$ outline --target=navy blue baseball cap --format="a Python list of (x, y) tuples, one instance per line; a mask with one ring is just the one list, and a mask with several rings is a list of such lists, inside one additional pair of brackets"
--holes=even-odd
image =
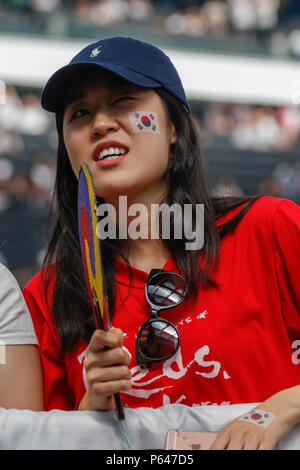
[(69, 63), (58, 70), (50, 77), (43, 90), (41, 100), (41, 104), (44, 109), (51, 112), (56, 112), (60, 110), (63, 104), (65, 94), (69, 89), (73, 79), (87, 67), (98, 67), (109, 71), (134, 84), (150, 88), (155, 88), (162, 87), (183, 103), (190, 114), (191, 110), (186, 98), (182, 83), (177, 71), (168, 56), (159, 48), (151, 44), (135, 39), (128, 37), (110, 37), (91, 44), (82, 49)]

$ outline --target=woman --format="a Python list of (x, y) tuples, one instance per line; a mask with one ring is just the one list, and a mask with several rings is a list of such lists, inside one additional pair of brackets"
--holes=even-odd
[(42, 373), (39, 355), (37, 347), (38, 343), (30, 316), (19, 287), (15, 279), (9, 270), (2, 264), (0, 264), (0, 284), (1, 288), (0, 295), (0, 407), (6, 408), (29, 409), (36, 411), (43, 410), (43, 384)]
[[(55, 112), (59, 139), (56, 183), (57, 221), (47, 252), (43, 274), (36, 275), (23, 290), (39, 338), (41, 359), (45, 373), (45, 405), (47, 409), (112, 410), (115, 406), (113, 394), (121, 392), (123, 402), (131, 407), (149, 406), (158, 407), (171, 402), (189, 405), (261, 402), (260, 408), (277, 417), (266, 428), (236, 419), (220, 432), (212, 448), (270, 448), (300, 420), (300, 371), (292, 350), (300, 333), (300, 296), (296, 280), (299, 274), (300, 208), (291, 202), (272, 198), (211, 198), (208, 190), (196, 133), (179, 76), (169, 58), (157, 47), (129, 38), (109, 38), (87, 46), (67, 65), (52, 75), (43, 92), (42, 104), (46, 110)], [(204, 246), (187, 251), (185, 238), (156, 239), (131, 237), (103, 241), (104, 249), (103, 262), (114, 329), (108, 332), (96, 330), (84, 279), (77, 228), (77, 192), (79, 169), (85, 160), (90, 166), (99, 203), (110, 203), (119, 217), (119, 196), (127, 196), (127, 208), (138, 202), (149, 210), (155, 204), (204, 205)], [(160, 314), (176, 326), (180, 335), (180, 346), (175, 354), (167, 360), (158, 362), (145, 369), (136, 363), (135, 344), (139, 328), (149, 318), (150, 310), (145, 298), (145, 285), (152, 267), (183, 274), (189, 288), (189, 295), (181, 304)], [(128, 233), (132, 215), (127, 224)], [(112, 149), (109, 156), (105, 148)]]

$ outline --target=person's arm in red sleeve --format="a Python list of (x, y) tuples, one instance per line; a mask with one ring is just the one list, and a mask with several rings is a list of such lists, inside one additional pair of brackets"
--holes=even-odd
[(290, 340), (300, 339), (300, 207), (291, 201), (285, 200), (278, 208), (274, 220), (274, 242), (275, 264), (282, 305), (282, 309), (286, 324)]
[[(276, 208), (273, 220), (272, 234), (268, 243), (272, 240), (276, 275), (280, 293), (281, 308), (287, 331), (291, 342), (295, 339), (300, 339), (300, 207), (291, 201), (285, 200)], [(218, 435), (211, 447), (212, 450), (228, 449), (261, 450), (273, 449), (278, 441), (292, 429), (296, 424), (300, 423), (300, 380), (299, 384), (278, 392), (256, 407), (271, 414), (276, 418), (266, 427), (259, 427), (252, 423), (236, 419), (227, 424)]]
[(39, 344), (39, 350), (41, 361), (43, 374), (44, 396), (44, 402), (45, 410), (57, 409), (66, 410), (73, 410), (76, 405), (74, 397), (72, 392), (68, 385), (67, 375), (63, 358), (59, 348), (59, 340), (55, 336), (46, 319), (45, 308), (45, 303), (39, 294), (38, 289), (29, 289), (26, 285), (23, 290), (23, 294), (33, 321)]

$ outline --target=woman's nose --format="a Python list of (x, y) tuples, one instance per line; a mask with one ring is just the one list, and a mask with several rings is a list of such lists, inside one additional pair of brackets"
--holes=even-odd
[(100, 135), (104, 135), (109, 132), (117, 131), (119, 128), (119, 126), (116, 120), (111, 116), (109, 112), (101, 111), (100, 113), (100, 111), (95, 114), (95, 116), (91, 130), (91, 134), (93, 138), (98, 136)]

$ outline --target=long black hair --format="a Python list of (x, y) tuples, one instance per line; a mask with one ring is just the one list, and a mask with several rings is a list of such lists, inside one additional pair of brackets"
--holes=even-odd
[[(211, 197), (208, 185), (208, 180), (201, 151), (199, 134), (191, 117), (182, 104), (164, 89), (160, 88), (155, 90), (161, 98), (170, 120), (175, 125), (177, 142), (171, 145), (169, 162), (167, 170), (169, 185), (169, 190), (164, 202), (170, 206), (175, 203), (183, 207), (184, 204), (192, 204), (194, 208), (198, 204), (204, 204), (204, 244), (201, 250), (186, 251), (184, 238), (163, 240), (181, 272), (188, 282), (190, 295), (196, 295), (199, 283), (208, 288), (216, 286), (211, 274), (219, 258), (221, 238), (238, 223), (259, 196), (247, 197), (231, 197), (223, 198)], [(65, 146), (62, 131), (63, 111), (56, 114), (56, 123), (58, 135), (57, 169), (53, 203), (56, 207), (56, 221), (47, 250), (42, 269), (46, 297), (51, 278), (55, 273), (55, 281), (52, 301), (50, 306), (54, 323), (60, 336), (62, 352), (70, 352), (79, 339), (89, 342), (95, 327), (83, 271), (78, 233), (77, 216), (77, 199), (78, 181), (73, 172)], [(115, 302), (115, 278), (113, 257), (118, 253), (129, 266), (127, 258), (118, 247), (118, 240), (103, 240), (103, 266), (108, 294), (110, 310), (113, 314)], [(216, 228), (216, 219), (241, 203), (246, 203), (236, 216), (220, 227)], [(204, 267), (200, 266), (199, 255), (203, 255)]]

